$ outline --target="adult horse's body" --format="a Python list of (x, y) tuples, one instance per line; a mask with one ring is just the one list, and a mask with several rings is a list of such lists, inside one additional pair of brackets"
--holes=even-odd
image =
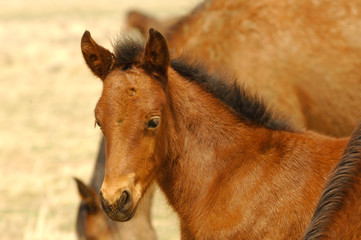
[(277, 118), (257, 97), (253, 97), (244, 89), (234, 82), (224, 81), (180, 60), (174, 60), (170, 66), (167, 43), (160, 33), (150, 29), (150, 36), (145, 47), (130, 40), (116, 44), (114, 54), (100, 46), (92, 39), (89, 32), (84, 33), (81, 43), (83, 55), (87, 64), (94, 74), (103, 80), (103, 92), (95, 110), (96, 119), (106, 139), (106, 159), (105, 176), (101, 191), (101, 198), (104, 211), (114, 220), (123, 221), (129, 220), (136, 211), (137, 204), (152, 181), (156, 180), (180, 218), (182, 239), (295, 239), (300, 237), (311, 217), (328, 175), (335, 166), (346, 145), (347, 139), (334, 139), (309, 131), (298, 131)]
[[(170, 50), (175, 56), (184, 51), (190, 53), (197, 58), (205, 58), (211, 69), (227, 68), (234, 72), (237, 78), (293, 120), (296, 125), (334, 136), (349, 136), (356, 127), (361, 116), (361, 40), (361, 0), (321, 0), (317, 1), (309, 0), (210, 0), (203, 3), (190, 14), (181, 18), (179, 22), (168, 28), (165, 34), (169, 44)], [(134, 21), (134, 14), (130, 14), (129, 25), (139, 26), (140, 21)], [(152, 18), (151, 21), (142, 20), (146, 27), (159, 24)]]
[(307, 228), (304, 235), (304, 240), (329, 239), (361, 239), (361, 152), (361, 125), (359, 125), (347, 146), (343, 156), (331, 175), (329, 180), (322, 194), (322, 196), (317, 206), (311, 222)]

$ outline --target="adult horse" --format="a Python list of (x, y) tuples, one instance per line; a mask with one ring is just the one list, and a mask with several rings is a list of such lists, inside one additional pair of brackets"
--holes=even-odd
[(329, 180), (322, 194), (322, 196), (317, 206), (311, 222), (307, 228), (304, 235), (304, 240), (325, 239), (361, 239), (361, 152), (361, 125), (359, 125), (347, 146), (343, 156), (337, 166), (333, 171)]
[(160, 33), (151, 28), (146, 46), (131, 40), (117, 43), (113, 53), (98, 45), (91, 37), (89, 32), (85, 32), (81, 41), (81, 47), (84, 58), (91, 71), (103, 81), (103, 91), (95, 109), (96, 122), (101, 128), (106, 140), (106, 156), (105, 176), (100, 195), (103, 209), (113, 220), (126, 221), (132, 218), (140, 200), (150, 184), (155, 180), (180, 218), (182, 239), (295, 239), (300, 237), (311, 217), (328, 175), (335, 166), (347, 143), (347, 139), (336, 139), (308, 131), (298, 130), (281, 120), (260, 100), (238, 84), (234, 79), (223, 79), (181, 59), (170, 60), (166, 41)]
[(183, 52), (188, 52), (197, 58), (205, 59), (210, 70), (227, 68), (234, 72), (238, 80), (263, 97), (274, 106), (291, 118), (297, 126), (317, 131), (332, 136), (349, 136), (356, 127), (361, 116), (361, 43), (361, 0), (321, 0), (317, 1), (309, 0), (209, 0), (203, 2), (188, 15), (180, 18), (175, 24), (169, 26), (168, 20), (164, 23), (133, 12), (128, 16), (128, 24), (145, 30), (154, 25), (165, 29), (165, 33), (170, 49), (174, 56), (178, 56)]

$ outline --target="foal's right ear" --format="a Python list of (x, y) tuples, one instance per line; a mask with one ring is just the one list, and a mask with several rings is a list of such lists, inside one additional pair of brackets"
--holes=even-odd
[(82, 53), (86, 63), (93, 73), (101, 79), (104, 80), (110, 71), (112, 66), (114, 63), (114, 56), (111, 52), (104, 48), (99, 45), (93, 40), (89, 31), (85, 31), (82, 37), (81, 42), (81, 47)]

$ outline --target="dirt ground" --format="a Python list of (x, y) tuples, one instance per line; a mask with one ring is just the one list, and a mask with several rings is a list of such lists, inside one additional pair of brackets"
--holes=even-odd
[[(0, 239), (75, 239), (75, 218), (79, 199), (72, 176), (76, 176), (88, 181), (91, 174), (100, 137), (99, 128), (94, 128), (93, 110), (101, 90), (101, 82), (91, 75), (82, 58), (80, 50), (80, 39), (86, 28), (98, 42), (110, 48), (110, 43), (123, 27), (125, 13), (130, 9), (136, 8), (162, 18), (186, 13), (197, 4), (198, 0), (171, 1), (163, 0), (144, 1), (140, 0), (124, 1), (109, 0), (105, 1), (68, 0), (56, 1), (34, 0), (1, 1), (0, 16), (0, 171)], [(179, 239), (178, 221), (158, 192), (153, 208), (154, 224), (157, 230), (159, 239)]]

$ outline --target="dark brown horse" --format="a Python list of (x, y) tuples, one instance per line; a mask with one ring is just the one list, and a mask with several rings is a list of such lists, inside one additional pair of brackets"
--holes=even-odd
[(100, 202), (98, 195), (95, 189), (91, 187), (86, 185), (79, 179), (75, 178), (80, 196), (81, 196), (82, 200), (81, 204), (79, 208), (77, 220), (77, 233), (78, 239), (107, 239), (111, 240), (120, 239), (118, 236), (118, 224), (107, 217), (101, 209)]
[(209, 0), (203, 2), (188, 15), (183, 17), (176, 23), (168, 27), (166, 26), (174, 20), (161, 22), (138, 13), (129, 14), (128, 24), (147, 31), (149, 26), (158, 26), (166, 30), (165, 35), (168, 41), (170, 50), (176, 56), (183, 52), (188, 52), (197, 57), (207, 60), (210, 69), (227, 68), (234, 72), (238, 80), (244, 83), (293, 120), (298, 127), (303, 127), (333, 136), (349, 136), (356, 127), (361, 116), (361, 41), (357, 40), (361, 37), (361, 0), (355, 0), (301, 0)]
[(106, 157), (105, 176), (101, 191), (101, 203), (108, 216), (117, 221), (126, 221), (132, 218), (143, 195), (155, 179), (180, 218), (182, 239), (296, 239), (300, 237), (311, 217), (328, 175), (336, 165), (347, 143), (347, 139), (337, 139), (326, 137), (311, 131), (298, 130), (278, 118), (261, 100), (239, 85), (236, 80), (224, 79), (182, 59), (170, 60), (166, 39), (152, 28), (146, 45), (127, 39), (116, 44), (113, 53), (98, 45), (91, 37), (89, 32), (85, 32), (81, 41), (81, 47), (84, 58), (91, 71), (103, 81), (103, 91), (95, 109), (95, 117), (106, 139)]
[(82, 200), (79, 207), (77, 218), (76, 227), (78, 239), (105, 240), (118, 240), (122, 239), (133, 240), (140, 240), (147, 239), (152, 240), (156, 239), (156, 234), (151, 222), (151, 209), (154, 187), (151, 187), (147, 192), (140, 204), (140, 210), (134, 218), (134, 221), (127, 223), (122, 223), (116, 222), (107, 217), (101, 209), (100, 201), (98, 193), (104, 178), (105, 164), (105, 145), (103, 139), (98, 154), (95, 168), (94, 169), (92, 179), (89, 187), (79, 179), (75, 178), (79, 194)]
[(340, 161), (333, 171), (329, 180), (322, 194), (322, 196), (317, 206), (311, 222), (306, 231), (304, 238), (305, 240), (328, 239), (361, 239), (361, 154), (361, 124), (359, 126), (352, 136)]

